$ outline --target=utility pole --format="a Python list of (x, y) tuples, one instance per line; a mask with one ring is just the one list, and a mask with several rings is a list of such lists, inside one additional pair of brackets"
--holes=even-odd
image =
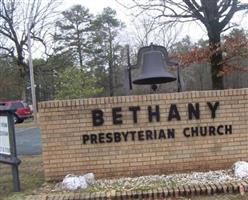
[(37, 112), (36, 99), (35, 88), (34, 79), (33, 64), (32, 59), (31, 42), (30, 31), (33, 20), (33, 6), (35, 5), (32, 5), (32, 8), (31, 8), (29, 17), (27, 27), (28, 44), (29, 58), (29, 63), (30, 79), (31, 87), (32, 103), (33, 110), (34, 122), (37, 123)]

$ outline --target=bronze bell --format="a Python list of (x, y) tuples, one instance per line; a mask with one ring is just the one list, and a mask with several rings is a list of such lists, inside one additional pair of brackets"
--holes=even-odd
[(139, 50), (138, 55), (138, 66), (141, 67), (141, 74), (132, 82), (135, 84), (149, 84), (149, 85), (165, 83), (173, 81), (177, 80), (176, 79), (176, 77), (172, 74), (167, 71), (168, 54), (166, 49), (162, 46), (159, 46), (151, 44), (150, 46), (144, 47)]

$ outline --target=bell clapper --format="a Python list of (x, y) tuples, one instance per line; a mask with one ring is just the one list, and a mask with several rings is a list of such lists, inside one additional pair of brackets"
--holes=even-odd
[(157, 91), (158, 87), (156, 84), (153, 84), (152, 83), (151, 88), (153, 92)]

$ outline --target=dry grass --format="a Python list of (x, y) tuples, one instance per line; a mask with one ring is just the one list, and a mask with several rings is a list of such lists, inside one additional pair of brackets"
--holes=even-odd
[(25, 128), (34, 127), (38, 127), (39, 126), (38, 121), (36, 124), (32, 119), (28, 119), (23, 122), (24, 123), (19, 123), (15, 124), (15, 127), (18, 128)]
[(22, 162), (19, 167), (20, 183), (21, 187), (21, 191), (20, 193), (16, 193), (12, 192), (13, 188), (12, 183), (12, 179), (11, 166), (3, 164), (0, 163), (0, 200), (20, 200), (24, 199), (24, 195), (31, 194), (44, 183), (44, 175), (41, 155), (37, 156), (20, 156), (19, 158)]

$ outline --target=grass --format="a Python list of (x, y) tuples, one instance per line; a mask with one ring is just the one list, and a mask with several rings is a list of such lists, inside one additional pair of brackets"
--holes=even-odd
[(26, 120), (22, 123), (19, 123), (15, 124), (15, 127), (18, 128), (23, 128), (36, 127), (39, 125), (32, 120), (34, 119), (28, 119)]
[(21, 192), (17, 193), (13, 192), (12, 175), (11, 170), (11, 166), (0, 163), (0, 200), (21, 200), (25, 199), (25, 196), (34, 193), (44, 182), (44, 175), (41, 156), (40, 155), (38, 156), (21, 156), (18, 158), (22, 160), (22, 162), (19, 167), (20, 184), (21, 188)]

